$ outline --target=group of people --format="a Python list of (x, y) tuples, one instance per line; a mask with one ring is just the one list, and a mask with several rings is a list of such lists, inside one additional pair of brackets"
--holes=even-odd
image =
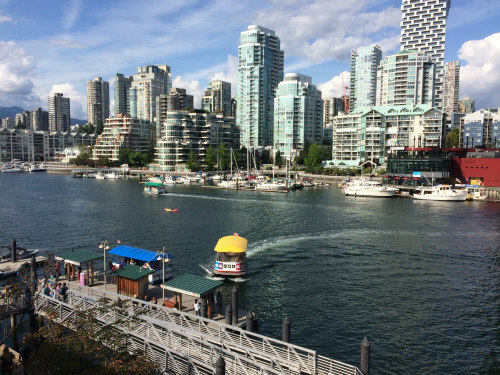
[[(221, 293), (220, 290), (213, 294), (213, 300), (212, 300), (216, 315), (223, 315), (223, 298)], [(201, 300), (195, 299), (194, 303), (193, 304), (194, 311), (196, 316), (201, 316)]]
[(41, 279), (43, 293), (47, 296), (64, 301), (65, 303), (67, 296), (67, 292), (68, 288), (66, 283), (54, 283), (46, 282), (44, 283)]

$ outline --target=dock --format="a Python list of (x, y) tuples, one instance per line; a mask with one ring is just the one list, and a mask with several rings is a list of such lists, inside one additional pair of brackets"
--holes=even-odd
[[(0, 263), (0, 278), (5, 278), (13, 276), (17, 273), (18, 270), (26, 264), (29, 266), (31, 262), (31, 258), (26, 258), (13, 262), (11, 261)], [(43, 256), (35, 256), (35, 262), (37, 266), (43, 265), (47, 258)]]

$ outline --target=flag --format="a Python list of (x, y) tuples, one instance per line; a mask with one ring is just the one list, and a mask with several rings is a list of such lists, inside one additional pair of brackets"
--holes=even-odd
[(117, 240), (117, 243), (119, 244), (123, 243), (119, 240)]

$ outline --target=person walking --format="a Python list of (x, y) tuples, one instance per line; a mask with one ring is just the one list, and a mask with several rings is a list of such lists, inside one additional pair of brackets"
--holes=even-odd
[(57, 262), (54, 265), (54, 269), (56, 281), (57, 283), (59, 280), (61, 270), (60, 267), (61, 267), (59, 261), (55, 261)]
[(60, 288), (59, 293), (62, 297), (63, 302), (66, 302), (67, 296), (67, 289), (66, 283), (63, 283), (62, 287)]
[(193, 306), (194, 307), (195, 315), (197, 316), (201, 316), (200, 311), (200, 304), (198, 303), (198, 299), (195, 299)]

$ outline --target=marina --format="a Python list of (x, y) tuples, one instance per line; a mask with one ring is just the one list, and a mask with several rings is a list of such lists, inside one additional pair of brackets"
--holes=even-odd
[[(132, 180), (110, 182), (48, 174), (13, 174), (0, 177), (2, 213), (1, 243), (8, 243), (12, 237), (27, 246), (61, 254), (72, 249), (100, 252), (99, 245), (106, 238), (114, 248), (118, 242), (160, 252), (164, 248), (175, 260), (174, 275), (190, 274), (209, 277), (216, 260), (214, 248), (219, 238), (235, 231), (248, 240), (246, 276), (224, 281), (221, 290), (224, 301), (230, 301), (233, 287), (238, 287), (241, 306), (258, 309), (259, 334), (279, 340), (284, 316), (290, 317), (292, 324), (291, 342), (341, 362), (359, 366), (359, 344), (366, 334), (372, 346), (372, 372), (380, 374), (400, 373), (453, 374), (485, 372), (496, 363), (489, 353), (500, 352), (500, 345), (495, 334), (496, 327), (495, 302), (500, 296), (498, 289), (498, 243), (499, 207), (497, 203), (482, 201), (457, 203), (441, 202), (416, 202), (411, 199), (375, 199), (366, 197), (346, 198), (338, 188), (310, 188), (296, 194), (262, 194), (256, 191), (209, 189), (190, 184), (174, 185), (161, 200), (141, 194), (143, 186)], [(180, 211), (178, 215), (167, 215), (164, 207), (174, 207)], [(26, 187), (24, 196), (20, 200), (16, 186)], [(96, 271), (103, 271), (103, 260), (95, 263)], [(183, 305), (190, 307), (184, 296)], [(59, 194), (52, 194), (56, 186)], [(450, 340), (456, 344), (449, 348)]]

